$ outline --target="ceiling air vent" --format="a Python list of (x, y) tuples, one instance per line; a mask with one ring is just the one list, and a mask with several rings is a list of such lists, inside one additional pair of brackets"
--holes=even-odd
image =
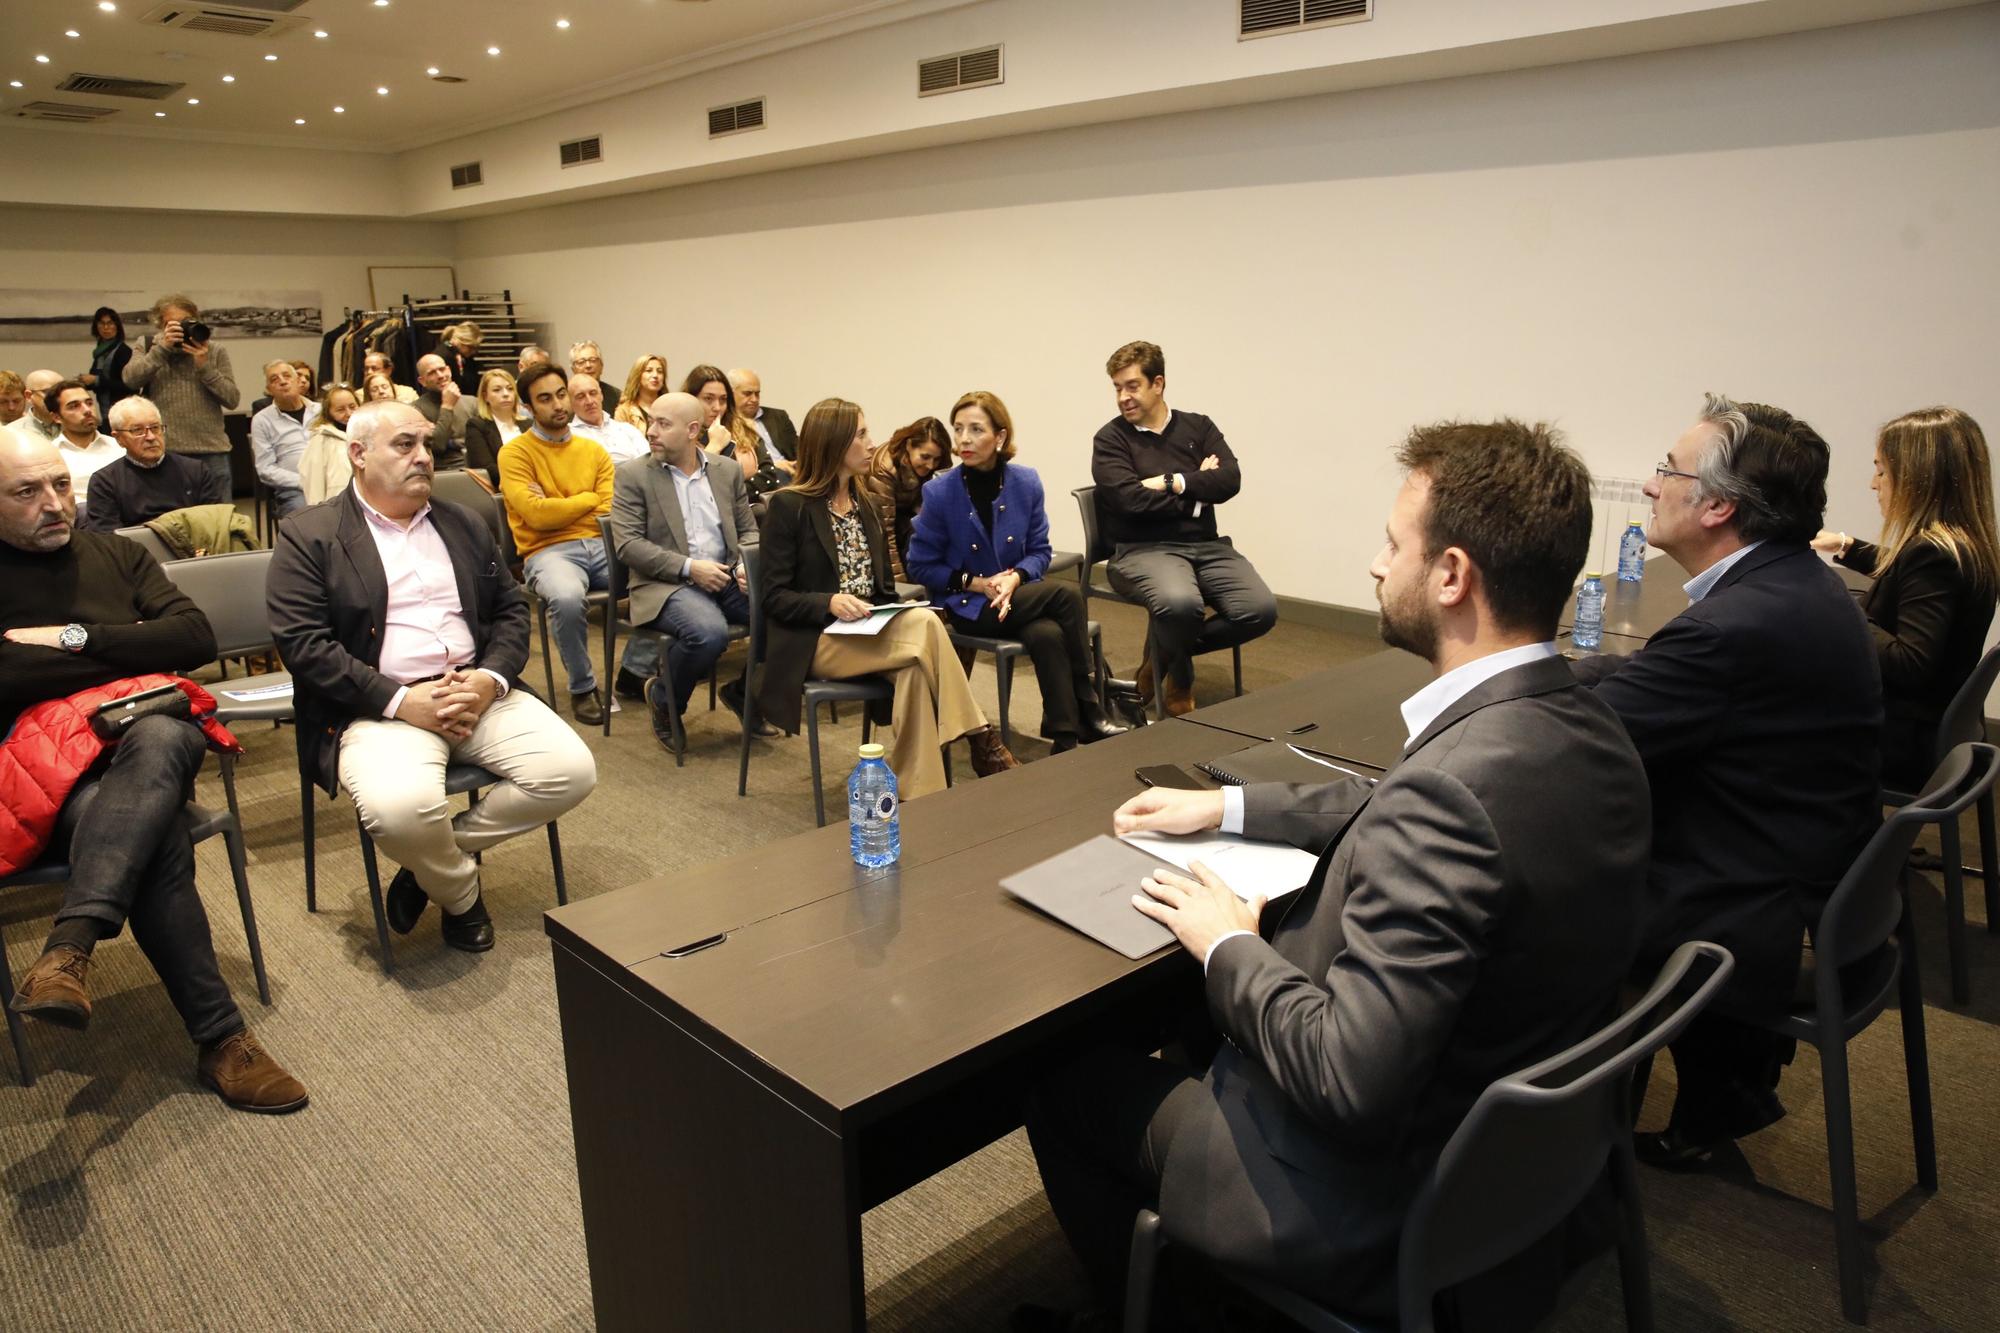
[(481, 164), (476, 162), (453, 166), (450, 171), (452, 189), (460, 189), (480, 185), (483, 179)]
[(707, 113), (709, 138), (717, 137), (765, 127), (765, 99), (760, 97), (745, 102), (710, 108)]
[(24, 104), (14, 110), (13, 114), (17, 117), (65, 123), (89, 123), (117, 114), (117, 109), (47, 101), (33, 101)]
[(306, 0), (239, 0), (233, 4), (168, 3), (159, 5), (139, 16), (142, 23), (191, 31), (256, 38), (271, 36), (299, 26), (306, 20), (286, 16), (304, 4)]
[(59, 91), (150, 100), (162, 100), (182, 90), (186, 85), (180, 82), (171, 83), (84, 73), (72, 73), (56, 86)]
[(562, 143), (559, 150), (560, 164), (563, 168), (600, 161), (602, 156), (600, 135)]
[(1373, 0), (1239, 0), (1240, 10), (1239, 38), (1258, 37), (1371, 19)]
[(1001, 45), (927, 59), (919, 63), (918, 78), (918, 96), (929, 96), (980, 86), (998, 84), (1004, 81)]

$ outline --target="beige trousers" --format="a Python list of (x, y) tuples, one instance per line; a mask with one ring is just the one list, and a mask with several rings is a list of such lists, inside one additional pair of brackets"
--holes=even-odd
[(938, 614), (927, 610), (899, 612), (877, 636), (821, 635), (813, 660), (812, 674), (826, 679), (846, 679), (869, 674), (887, 674), (894, 685), (893, 740), (887, 762), (897, 777), (900, 796), (905, 801), (946, 787), (940, 745), (988, 727)]
[[(411, 871), (426, 894), (447, 913), (469, 910), (479, 892), (478, 867), (471, 854), (550, 823), (580, 803), (595, 786), (594, 756), (573, 730), (530, 693), (516, 688), (489, 708), (466, 739), (457, 743), (402, 721), (366, 718), (352, 722), (342, 734), (338, 759), (339, 782), (350, 793), (364, 827), (388, 858)], [(447, 761), (479, 765), (494, 772), (501, 780), (455, 819), (443, 789)]]

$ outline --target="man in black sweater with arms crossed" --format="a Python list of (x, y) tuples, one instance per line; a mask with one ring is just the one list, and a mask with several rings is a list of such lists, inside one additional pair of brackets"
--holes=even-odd
[[(23, 978), (9, 1005), (18, 1014), (79, 1030), (89, 1023), (88, 969), (97, 942), (115, 936), (127, 920), (199, 1050), (198, 1076), (234, 1108), (267, 1114), (304, 1107), (307, 1091), (252, 1037), (220, 974), (194, 876), (194, 856), (184, 809), (207, 742), (192, 722), (157, 716), (140, 720), (78, 782), (65, 801), (46, 855), (69, 860), (72, 872), (44, 952)], [(0, 716), (11, 727), (20, 712), (35, 704), (135, 675), (191, 669), (215, 657), (215, 639), (204, 614), (177, 590), (142, 547), (114, 535), (78, 531), (68, 469), (52, 446), (13, 437), (0, 439)]]

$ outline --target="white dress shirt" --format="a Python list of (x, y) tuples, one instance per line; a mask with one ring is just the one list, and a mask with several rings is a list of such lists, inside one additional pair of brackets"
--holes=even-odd
[(636, 428), (607, 414), (600, 423), (593, 424), (579, 417), (573, 418), (571, 424), (574, 433), (595, 440), (604, 447), (616, 464), (649, 454), (650, 448), (643, 434)]
[[(393, 720), (412, 683), (444, 674), (449, 669), (471, 663), (477, 647), (461, 605), (451, 553), (433, 524), (428, 503), (405, 526), (375, 510), (355, 487), (354, 493), (383, 566), (388, 592), (377, 670), (400, 685), (382, 714)], [(508, 693), (508, 682), (499, 673), (480, 668), (496, 682), (496, 699)]]
[(54, 441), (71, 475), (74, 498), (80, 507), (86, 500), (89, 479), (95, 472), (108, 464), (126, 456), (125, 450), (112, 438), (100, 433), (88, 446), (79, 446), (65, 434), (58, 433)]
[(1702, 601), (1712, 588), (1730, 568), (1762, 543), (1752, 542), (1722, 558), (1682, 585), (1691, 603)]

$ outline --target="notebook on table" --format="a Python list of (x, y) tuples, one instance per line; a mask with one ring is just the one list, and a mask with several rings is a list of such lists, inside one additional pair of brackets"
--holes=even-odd
[(1372, 785), (1379, 776), (1358, 765), (1351, 765), (1334, 757), (1281, 740), (1272, 740), (1211, 760), (1195, 763), (1194, 768), (1227, 785), (1243, 786), (1261, 782), (1324, 783), (1347, 777), (1359, 778)]

